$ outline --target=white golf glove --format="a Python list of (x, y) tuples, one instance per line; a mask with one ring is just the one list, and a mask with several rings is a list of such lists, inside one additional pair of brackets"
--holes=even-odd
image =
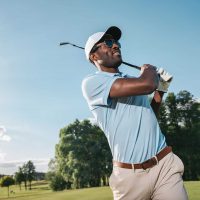
[(158, 91), (167, 92), (170, 84), (173, 78), (173, 76), (167, 72), (162, 68), (158, 68), (160, 69), (157, 69), (157, 72), (160, 76), (159, 84), (157, 89)]
[(157, 68), (157, 72), (164, 81), (171, 82), (173, 78), (174, 77), (162, 68)]
[(155, 90), (160, 91), (161, 91), (166, 93), (168, 90), (170, 83), (170, 82), (165, 81), (161, 78), (163, 77), (160, 77), (159, 84), (158, 83), (158, 88)]

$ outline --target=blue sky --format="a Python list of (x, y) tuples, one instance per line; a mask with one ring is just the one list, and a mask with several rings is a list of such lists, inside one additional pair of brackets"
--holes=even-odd
[[(200, 12), (200, 2), (196, 0), (159, 1), (155, 0), (126, 0), (122, 1), (106, 0), (99, 1), (85, 0), (17, 0), (0, 0), (0, 173), (12, 174), (23, 163), (30, 159), (34, 161), (38, 171), (46, 171), (49, 159), (54, 157), (55, 145), (58, 141), (59, 130), (76, 119), (80, 120), (92, 117), (81, 92), (81, 81), (87, 74), (92, 73), (97, 69), (87, 62), (83, 51), (69, 46), (58, 47), (60, 41), (69, 41), (84, 46), (88, 36), (96, 32), (103, 31), (110, 26), (114, 25), (119, 27), (123, 33), (121, 41), (123, 60), (138, 65), (149, 63), (165, 69), (175, 76), (169, 91), (175, 93), (185, 89), (191, 92), (195, 98), (199, 98), (200, 72), (199, 62), (200, 48)], [(121, 65), (121, 71), (137, 76), (140, 72)]]

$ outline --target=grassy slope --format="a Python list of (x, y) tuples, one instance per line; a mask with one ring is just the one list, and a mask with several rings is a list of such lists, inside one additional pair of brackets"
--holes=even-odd
[[(11, 186), (10, 189), (11, 190), (15, 191), (15, 194), (10, 194), (10, 198), (8, 199), (25, 200), (67, 200), (65, 199), (72, 200), (112, 200), (112, 195), (111, 191), (108, 187), (92, 188), (76, 190), (72, 190), (59, 192), (52, 192), (48, 187), (47, 183), (45, 182), (39, 182), (33, 184), (33, 189), (31, 190), (25, 191), (23, 186), (21, 191), (20, 191), (18, 186)], [(189, 199), (192, 200), (199, 200), (200, 198), (200, 182), (194, 182), (185, 182), (185, 185), (189, 195)], [(7, 188), (0, 188), (0, 200), (7, 199)]]

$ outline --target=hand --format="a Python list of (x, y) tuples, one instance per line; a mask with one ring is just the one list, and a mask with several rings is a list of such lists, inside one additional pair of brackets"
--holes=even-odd
[(173, 78), (174, 77), (162, 68), (157, 68), (157, 72), (163, 80), (167, 82), (171, 82)]
[(139, 68), (141, 68), (140, 73), (141, 74), (147, 69), (153, 70), (154, 71), (158, 69), (154, 66), (149, 64), (144, 64), (144, 65)]
[(152, 82), (155, 87), (155, 90), (158, 86), (159, 80), (159, 76), (156, 70), (158, 69), (154, 66), (149, 64), (143, 64), (145, 65), (141, 66), (141, 77), (145, 78), (146, 80), (150, 80), (151, 84)]
[(168, 82), (162, 79), (164, 78), (160, 77), (159, 83), (158, 86), (157, 91), (161, 91), (165, 93), (168, 91), (169, 86), (171, 82), (172, 81), (168, 81)]

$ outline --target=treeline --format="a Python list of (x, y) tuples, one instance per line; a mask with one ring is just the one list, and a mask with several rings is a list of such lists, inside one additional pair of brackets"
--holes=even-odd
[[(55, 159), (50, 162), (49, 165), (50, 170), (47, 174), (48, 179), (51, 181), (51, 188), (55, 190), (59, 190), (67, 188), (78, 188), (108, 185), (108, 179), (112, 170), (112, 156), (106, 139), (103, 133), (98, 126), (92, 124), (87, 120), (82, 121), (76, 120), (76, 121), (60, 130), (59, 138), (59, 142), (56, 146), (56, 152)], [(162, 132), (166, 135), (167, 143), (173, 147), (173, 151), (181, 157), (185, 165), (185, 169), (184, 180), (200, 180), (200, 109), (200, 103), (196, 100), (193, 97), (188, 91), (181, 91), (176, 95), (173, 93), (169, 93), (162, 105), (160, 111), (159, 120)]]
[(0, 183), (1, 187), (7, 187), (8, 189), (8, 197), (9, 195), (9, 188), (11, 185), (18, 184), (21, 191), (21, 186), (24, 181), (25, 190), (27, 190), (27, 187), (30, 191), (31, 189), (31, 184), (34, 179), (35, 181), (36, 175), (35, 167), (32, 161), (29, 161), (26, 163), (21, 167), (20, 166), (17, 172), (16, 172), (14, 176), (2, 176), (0, 180)]
[(28, 187), (30, 191), (31, 189), (31, 184), (34, 179), (35, 181), (36, 170), (35, 172), (35, 167), (32, 161), (29, 161), (26, 163), (21, 167), (19, 167), (18, 172), (15, 173), (14, 177), (17, 184), (19, 185), (21, 191), (21, 186), (22, 182), (24, 182), (24, 186), (26, 191)]
[(169, 93), (162, 105), (160, 110), (159, 121), (160, 126), (162, 131), (165, 135), (167, 140), (167, 143), (173, 147), (173, 151), (184, 161), (185, 171), (183, 176), (184, 180), (200, 180), (200, 99), (194, 99), (193, 95), (187, 91), (181, 91), (176, 95), (173, 93)]

